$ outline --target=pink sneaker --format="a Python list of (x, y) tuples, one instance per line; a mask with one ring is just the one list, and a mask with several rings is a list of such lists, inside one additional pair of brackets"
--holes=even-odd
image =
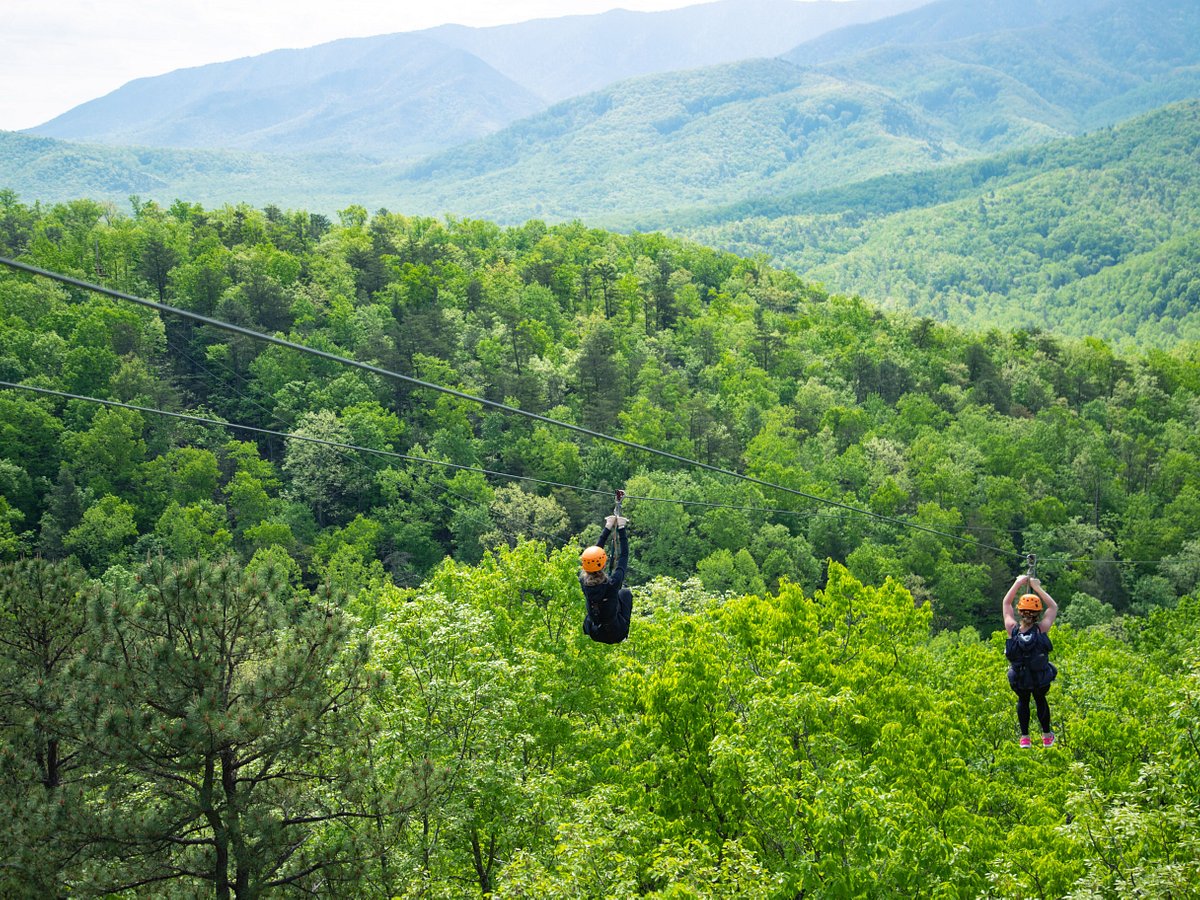
[(1055, 740), (1055, 736), (1053, 733), (1043, 734), (1042, 741), (1044, 747), (1050, 747), (1054, 744)]
[(1027, 736), (1020, 736), (1020, 748), (1029, 748), (1032, 746), (1031, 739)]

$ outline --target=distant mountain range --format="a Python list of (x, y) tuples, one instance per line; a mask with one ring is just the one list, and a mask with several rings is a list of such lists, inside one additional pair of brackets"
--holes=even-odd
[[(444, 28), (288, 51), (135, 83), (44, 126), (108, 129), (105, 140), (121, 134), (207, 135), (223, 149), (103, 146), (97, 130), (86, 143), (0, 132), (0, 183), (27, 199), (92, 197), (124, 203), (131, 193), (167, 204), (178, 197), (210, 206), (240, 202), (332, 212), (353, 204), (413, 214), (478, 216), (506, 223), (578, 219), (621, 230), (667, 229), (746, 254), (763, 253), (833, 287), (932, 316), (980, 325), (1012, 323), (1157, 343), (1196, 336), (1194, 280), (1175, 271), (1194, 272), (1200, 196), (1193, 189), (1200, 87), (1200, 5), (1193, 0), (938, 0), (889, 17), (826, 31), (815, 39), (752, 58), (640, 75), (544, 106), (550, 98), (648, 67), (672, 65), (720, 55), (711, 29), (730, 28), (728, 54), (770, 44), (764, 29), (735, 29), (736, 11), (807, 9), (809, 29), (820, 30), (841, 7), (879, 13), (879, 5), (729, 0), (666, 14), (612, 13), (488, 29)], [(403, 128), (410, 153), (445, 142), (454, 146), (415, 158), (381, 158), (387, 128), (424, 108), (424, 123)], [(100, 115), (125, 90), (131, 105), (121, 117)], [(228, 149), (232, 141), (277, 152), (246, 153)], [(1103, 301), (1076, 315), (1091, 292)], [(653, 35), (679, 26), (674, 42)]]
[(359, 151), (410, 158), (477, 138), (545, 107), (541, 99), (497, 72), (477, 57), (414, 33), (339, 41), (306, 50), (288, 50), (136, 80), (106, 96), (77, 107), (27, 133), (73, 141), (166, 148), (229, 149), (292, 154)]
[(884, 17), (918, 6), (927, 0), (854, 0), (850, 2), (779, 0), (725, 0), (656, 14), (615, 10), (601, 15), (564, 17), (489, 28), (443, 26), (425, 31), (337, 41), (302, 50), (281, 50), (255, 57), (180, 70), (161, 76), (136, 80), (103, 97), (78, 106), (27, 133), (73, 141), (168, 148), (227, 149), (294, 154), (337, 152), (409, 160), (486, 136), (557, 101), (634, 76), (700, 67), (749, 58), (775, 56), (832, 29)]
[[(447, 26), (425, 32), (335, 42), (303, 51), (287, 51), (140, 80), (34, 129), (39, 135), (73, 140), (60, 154), (7, 137), (10, 153), (32, 165), (6, 167), (4, 183), (26, 194), (63, 197), (62, 188), (106, 196), (185, 194), (205, 203), (232, 201), (380, 206), (436, 215), (450, 213), (517, 222), (533, 216), (652, 228), (681, 210), (806, 193), (891, 173), (913, 172), (1080, 133), (1200, 94), (1200, 5), (1191, 0), (939, 0), (893, 16), (825, 32), (774, 58), (761, 57), (622, 80), (539, 111), (548, 96), (632, 71), (778, 47), (793, 34), (822, 32), (843, 17), (862, 19), (913, 1), (864, 3), (725, 0), (666, 13), (569, 17), (485, 30)], [(187, 143), (222, 152), (180, 157), (163, 151)], [(264, 158), (221, 155), (240, 148), (290, 157), (272, 164)], [(109, 154), (89, 144), (114, 142), (140, 149)], [(403, 157), (381, 158), (382, 147)]]
[(422, 160), (386, 187), (398, 206), (436, 213), (447, 211), (517, 222), (535, 215), (552, 219), (586, 218), (609, 224), (655, 228), (667, 211), (812, 190), (866, 179), (887, 172), (911, 172), (1076, 134), (1200, 94), (1200, 3), (1184, 0), (941, 0), (902, 15), (830, 34), (775, 60), (758, 60), (631, 80), (564, 102), (486, 138)]

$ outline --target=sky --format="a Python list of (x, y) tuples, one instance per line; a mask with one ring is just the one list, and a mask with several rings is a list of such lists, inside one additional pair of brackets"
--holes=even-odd
[(39, 125), (79, 104), (104, 95), (137, 78), (289, 48), (302, 48), (337, 39), (419, 30), (450, 22), (480, 27), (577, 14), (594, 14), (617, 8), (648, 12), (694, 5), (705, 0), (0, 0), (0, 130), (19, 130)]

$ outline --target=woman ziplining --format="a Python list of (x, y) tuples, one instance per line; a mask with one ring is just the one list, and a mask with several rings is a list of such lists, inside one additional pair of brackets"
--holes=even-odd
[[(586, 605), (583, 631), (595, 641), (610, 644), (620, 643), (628, 636), (632, 610), (632, 591), (624, 585), (629, 559), (627, 519), (621, 516), (621, 501), (625, 492), (617, 490), (614, 512), (606, 517), (604, 525), (596, 544), (588, 547), (581, 554), (579, 579)], [(611, 559), (603, 546), (614, 533), (617, 550), (615, 567), (606, 573), (604, 568)]]
[[(1046, 695), (1057, 674), (1057, 669), (1047, 656), (1053, 649), (1048, 633), (1059, 611), (1056, 602), (1042, 587), (1035, 575), (1035, 558), (1030, 554), (1028, 572), (1019, 576), (1005, 594), (1002, 603), (1003, 620), (1007, 636), (1005, 654), (1010, 663), (1007, 675), (1010, 686), (1018, 696), (1017, 709), (1021, 748), (1033, 746), (1029, 734), (1031, 696), (1035, 702), (1038, 721), (1042, 731), (1042, 746), (1051, 747), (1056, 738), (1051, 728), (1051, 715)], [(1024, 586), (1031, 592), (1023, 593), (1016, 603), (1016, 615), (1013, 609), (1013, 601)]]

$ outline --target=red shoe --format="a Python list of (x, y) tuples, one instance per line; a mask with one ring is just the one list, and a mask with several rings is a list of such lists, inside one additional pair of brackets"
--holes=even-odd
[(1048, 733), (1042, 735), (1042, 742), (1044, 747), (1050, 747), (1054, 744), (1055, 740), (1055, 735), (1052, 733)]
[(1032, 745), (1031, 740), (1028, 736), (1021, 736), (1020, 741), (1020, 748), (1031, 748)]

